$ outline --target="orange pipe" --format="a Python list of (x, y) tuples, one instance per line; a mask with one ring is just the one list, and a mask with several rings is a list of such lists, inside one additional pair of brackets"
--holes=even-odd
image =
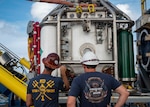
[(62, 0), (41, 0), (38, 2), (45, 2), (49, 3), (62, 4), (70, 6), (74, 6), (74, 4), (73, 3)]
[[(73, 6), (77, 6), (75, 4), (64, 0), (40, 0), (39, 2), (53, 3), (56, 4), (62, 4), (73, 7)], [(86, 7), (88, 7), (89, 4), (85, 3), (80, 3), (79, 6)], [(96, 7), (98, 5), (94, 4), (92, 4)], [(33, 0), (29, 0), (31, 1)]]

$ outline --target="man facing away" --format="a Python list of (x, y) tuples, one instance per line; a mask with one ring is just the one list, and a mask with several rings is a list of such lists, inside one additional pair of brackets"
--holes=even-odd
[[(29, 83), (27, 88), (26, 105), (28, 107), (32, 106), (37, 107), (57, 107), (59, 106), (58, 102), (59, 90), (64, 91), (69, 89), (69, 82), (66, 75), (66, 70), (65, 66), (60, 66), (59, 62), (59, 56), (55, 53), (50, 53), (45, 59), (44, 57), (42, 61), (45, 67), (43, 73), (39, 75), (34, 78), (31, 79)], [(61, 77), (54, 77), (50, 74), (56, 69), (59, 68), (60, 67)]]
[(82, 65), (84, 69), (84, 73), (74, 79), (72, 83), (67, 102), (67, 107), (74, 107), (76, 106), (77, 98), (78, 98), (80, 103), (80, 107), (107, 107), (111, 104), (110, 103), (112, 93), (112, 89), (113, 90), (120, 95), (114, 107), (122, 107), (126, 101), (129, 95), (129, 93), (123, 85), (113, 77), (109, 74), (105, 74), (101, 72), (97, 72), (96, 69), (97, 65), (99, 64), (99, 60), (95, 54), (93, 52), (89, 51), (83, 55), (83, 56), (81, 60)]

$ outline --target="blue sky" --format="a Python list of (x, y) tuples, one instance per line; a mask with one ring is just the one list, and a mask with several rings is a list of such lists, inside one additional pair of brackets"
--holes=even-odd
[[(53, 4), (45, 3), (33, 2), (25, 0), (0, 0), (0, 42), (17, 55), (22, 58), (23, 57), (27, 58), (28, 60), (27, 45), (27, 40), (28, 36), (26, 32), (28, 22), (31, 20), (34, 21), (38, 21), (40, 22), (44, 16), (45, 16), (57, 5)], [(115, 5), (123, 11), (128, 15), (134, 20), (138, 19), (141, 15), (141, 11), (140, 0), (109, 0), (111, 3)], [(147, 9), (150, 8), (150, 0), (147, 0)]]

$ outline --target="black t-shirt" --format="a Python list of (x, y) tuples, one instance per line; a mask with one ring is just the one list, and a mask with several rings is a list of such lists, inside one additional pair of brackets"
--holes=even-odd
[(30, 81), (27, 88), (27, 94), (32, 94), (32, 96), (34, 100), (34, 107), (56, 107), (60, 106), (58, 104), (58, 100), (59, 90), (64, 90), (64, 86), (63, 88), (64, 83), (60, 77), (55, 77), (45, 74), (40, 74), (40, 75), (30, 80)]
[(99, 72), (88, 72), (90, 73), (86, 73), (82, 74), (74, 79), (71, 85), (71, 90), (70, 88), (69, 96), (74, 96), (79, 98), (80, 103), (80, 107), (108, 107), (106, 106), (110, 103), (111, 93), (112, 95), (112, 90), (114, 90), (120, 86), (122, 84), (110, 75)]

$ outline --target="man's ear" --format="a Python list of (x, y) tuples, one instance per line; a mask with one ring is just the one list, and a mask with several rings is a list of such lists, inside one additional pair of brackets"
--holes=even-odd
[(82, 64), (83, 68), (86, 68), (86, 65)]

